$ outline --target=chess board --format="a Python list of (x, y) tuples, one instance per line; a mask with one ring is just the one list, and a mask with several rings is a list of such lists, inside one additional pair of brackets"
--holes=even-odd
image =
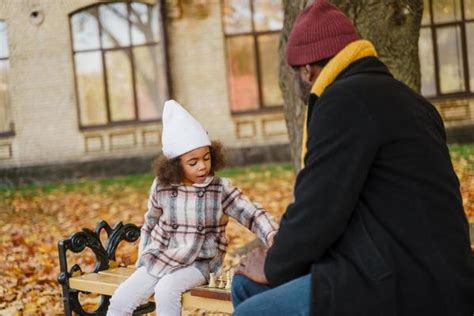
[(202, 297), (219, 300), (226, 301), (231, 301), (231, 290), (229, 289), (211, 288), (206, 285), (207, 286), (204, 286), (196, 287), (190, 290), (190, 294), (193, 296), (197, 296)]

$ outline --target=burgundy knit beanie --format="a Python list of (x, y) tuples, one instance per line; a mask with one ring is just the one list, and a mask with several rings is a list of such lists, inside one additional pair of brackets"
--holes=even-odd
[(287, 43), (286, 52), (286, 61), (289, 66), (296, 66), (309, 64), (334, 56), (348, 44), (358, 39), (357, 31), (349, 19), (335, 6), (331, 4), (326, 0), (315, 0), (315, 2), (300, 13), (295, 21)]

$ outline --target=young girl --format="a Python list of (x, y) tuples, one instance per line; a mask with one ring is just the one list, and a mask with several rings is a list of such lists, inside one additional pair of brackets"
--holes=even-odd
[(131, 315), (136, 307), (146, 300), (154, 293), (158, 316), (181, 315), (181, 294), (191, 288), (208, 283), (210, 272), (215, 272), (220, 268), (227, 244), (225, 230), (229, 215), (255, 233), (268, 247), (272, 243), (277, 227), (270, 214), (252, 202), (237, 188), (232, 186), (229, 179), (214, 176), (214, 172), (221, 167), (223, 162), (220, 143), (211, 142), (202, 125), (174, 100), (165, 102), (163, 118), (162, 149), (164, 156), (156, 161), (157, 176), (151, 186), (148, 203), (148, 208), (141, 231), (137, 269), (125, 282), (121, 284), (112, 297), (107, 315)]

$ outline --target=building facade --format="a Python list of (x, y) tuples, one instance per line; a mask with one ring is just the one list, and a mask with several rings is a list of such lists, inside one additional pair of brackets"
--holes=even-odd
[[(96, 164), (105, 169), (119, 166), (131, 170), (148, 170), (150, 160), (160, 153), (161, 122), (160, 118), (163, 102), (170, 97), (179, 101), (206, 127), (212, 139), (220, 140), (229, 150), (232, 163), (239, 163), (289, 159), (288, 138), (284, 121), (282, 96), (278, 86), (278, 48), (283, 19), (281, 0), (165, 0), (115, 1), (81, 0), (0, 0), (0, 174), (6, 179), (35, 177), (35, 170), (43, 169), (43, 175), (50, 175), (52, 170), (72, 168), (68, 175), (78, 174)], [(420, 40), (420, 53), (422, 68), (422, 93), (436, 104), (453, 136), (466, 141), (473, 141), (474, 106), (474, 2), (470, 0), (426, 1)]]
[(419, 43), (419, 51), (422, 80), (421, 93), (435, 104), (443, 118), (451, 141), (462, 142), (474, 142), (474, 11), (474, 0), (424, 0), (424, 8)]

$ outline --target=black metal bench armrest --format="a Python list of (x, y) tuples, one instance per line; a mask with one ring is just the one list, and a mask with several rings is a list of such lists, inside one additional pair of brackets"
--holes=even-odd
[[(72, 310), (80, 315), (105, 315), (109, 304), (110, 296), (102, 295), (100, 303), (95, 311), (85, 311), (81, 305), (79, 299), (79, 292), (69, 287), (69, 280), (73, 275), (82, 274), (82, 269), (78, 264), (74, 264), (68, 271), (67, 252), (80, 253), (88, 248), (94, 253), (96, 261), (95, 263), (94, 272), (97, 272), (109, 269), (111, 261), (116, 261), (115, 253), (118, 246), (121, 241), (133, 242), (139, 239), (140, 233), (140, 228), (133, 224), (124, 224), (120, 222), (112, 228), (104, 221), (100, 221), (96, 226), (94, 231), (84, 228), (79, 232), (72, 234), (69, 238), (58, 241), (58, 250), (60, 266), (60, 272), (58, 276), (58, 280), (62, 287), (63, 293), (63, 300), (66, 315), (71, 315)], [(138, 313), (149, 312), (154, 309), (154, 303), (153, 306), (142, 306), (136, 312)], [(107, 237), (106, 244), (103, 246), (100, 236), (102, 229), (106, 231)]]

